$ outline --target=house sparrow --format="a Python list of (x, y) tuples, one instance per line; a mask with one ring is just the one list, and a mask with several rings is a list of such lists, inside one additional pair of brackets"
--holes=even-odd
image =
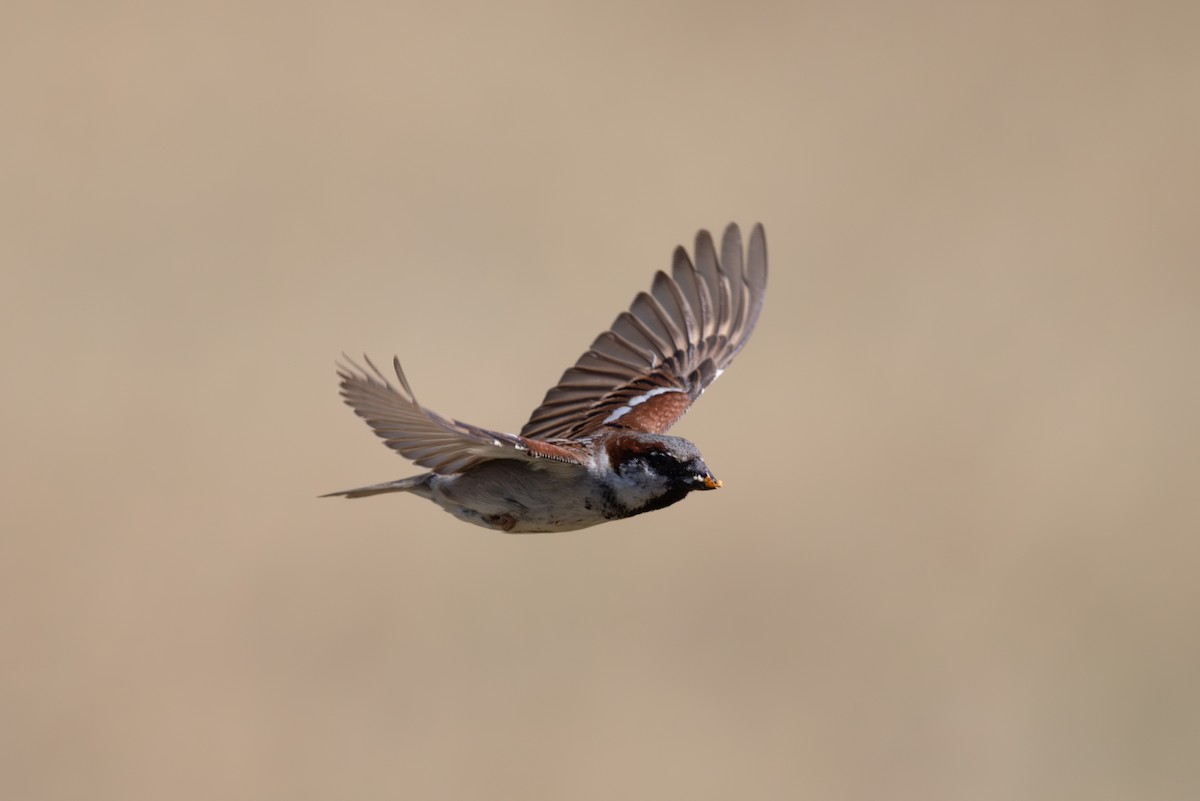
[(518, 434), (500, 433), (441, 416), (419, 405), (396, 358), (393, 362), (399, 390), (367, 358), (368, 371), (347, 358), (338, 371), (342, 398), (391, 448), (432, 472), (329, 495), (351, 498), (405, 491), (431, 500), (459, 519), (484, 527), (513, 533), (574, 530), (659, 509), (680, 501), (691, 491), (721, 487), (692, 442), (665, 434), (747, 343), (761, 312), (767, 280), (767, 256), (763, 227), (755, 225), (744, 262), (740, 229), (733, 223), (725, 229), (719, 259), (711, 235), (702, 229), (696, 236), (694, 265), (682, 245), (675, 250), (670, 274), (658, 271), (649, 293), (643, 292), (563, 375)]

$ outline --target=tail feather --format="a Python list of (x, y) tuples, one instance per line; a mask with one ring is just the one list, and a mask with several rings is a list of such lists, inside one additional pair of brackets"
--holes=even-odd
[(431, 475), (429, 473), (411, 477), (353, 489), (325, 494), (319, 497), (334, 497), (359, 498), (388, 493), (399, 492), (416, 491), (421, 494), (420, 490), (426, 488), (428, 480)]

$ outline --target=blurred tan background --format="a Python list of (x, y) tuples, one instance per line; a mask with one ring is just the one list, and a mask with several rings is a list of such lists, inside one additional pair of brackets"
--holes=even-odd
[[(498, 4), (8, 3), (0, 21), (0, 246), (3, 370), (0, 797), (11, 799), (766, 799), (1182, 799), (1200, 797), (1199, 544), (1200, 136), (1196, 4), (719, 3)], [(426, 405), (475, 423), (515, 431), (560, 373), (697, 230), (733, 221), (767, 225), (773, 282), (755, 340), (676, 431), (698, 443), (727, 488), (652, 515), (568, 535), (511, 537), (464, 525), (415, 497), (318, 501), (317, 494), (417, 472), (383, 447), (337, 398), (332, 364), (341, 351), (400, 356)]]

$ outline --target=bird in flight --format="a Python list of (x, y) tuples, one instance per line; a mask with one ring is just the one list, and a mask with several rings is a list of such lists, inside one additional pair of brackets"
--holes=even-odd
[(693, 443), (666, 434), (747, 343), (762, 310), (767, 282), (767, 251), (762, 224), (753, 227), (745, 253), (737, 224), (726, 227), (719, 253), (708, 230), (696, 234), (693, 260), (682, 246), (675, 248), (670, 272), (657, 271), (650, 291), (642, 293), (562, 376), (517, 435), (489, 430), (442, 416), (419, 405), (397, 358), (392, 359), (398, 388), (365, 356), (366, 369), (348, 358), (338, 367), (341, 397), (389, 447), (430, 472), (327, 495), (355, 498), (402, 491), (429, 499), (462, 521), (515, 534), (579, 529), (664, 508), (681, 500), (692, 491), (721, 488)]

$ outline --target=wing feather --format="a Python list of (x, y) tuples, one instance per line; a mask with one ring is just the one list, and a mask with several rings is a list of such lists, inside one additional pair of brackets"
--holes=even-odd
[(394, 358), (393, 365), (401, 389), (395, 388), (369, 358), (364, 356), (369, 371), (345, 356), (345, 364), (338, 364), (342, 398), (375, 432), (390, 447), (417, 464), (442, 474), (458, 473), (489, 459), (514, 459), (545, 458), (581, 464), (583, 460), (581, 450), (566, 443), (545, 442), (522, 436), (493, 431), (442, 416), (424, 408), (418, 403), (398, 360)]
[(749, 339), (762, 310), (768, 274), (765, 235), (761, 225), (754, 226), (746, 252), (736, 223), (725, 228), (719, 256), (711, 234), (702, 230), (696, 236), (693, 261), (682, 246), (674, 250), (670, 274), (658, 271), (649, 292), (638, 293), (628, 311), (622, 312), (549, 392), (521, 431), (522, 436), (544, 439), (573, 439), (589, 435), (607, 424), (657, 433), (665, 432), (724, 370)]

